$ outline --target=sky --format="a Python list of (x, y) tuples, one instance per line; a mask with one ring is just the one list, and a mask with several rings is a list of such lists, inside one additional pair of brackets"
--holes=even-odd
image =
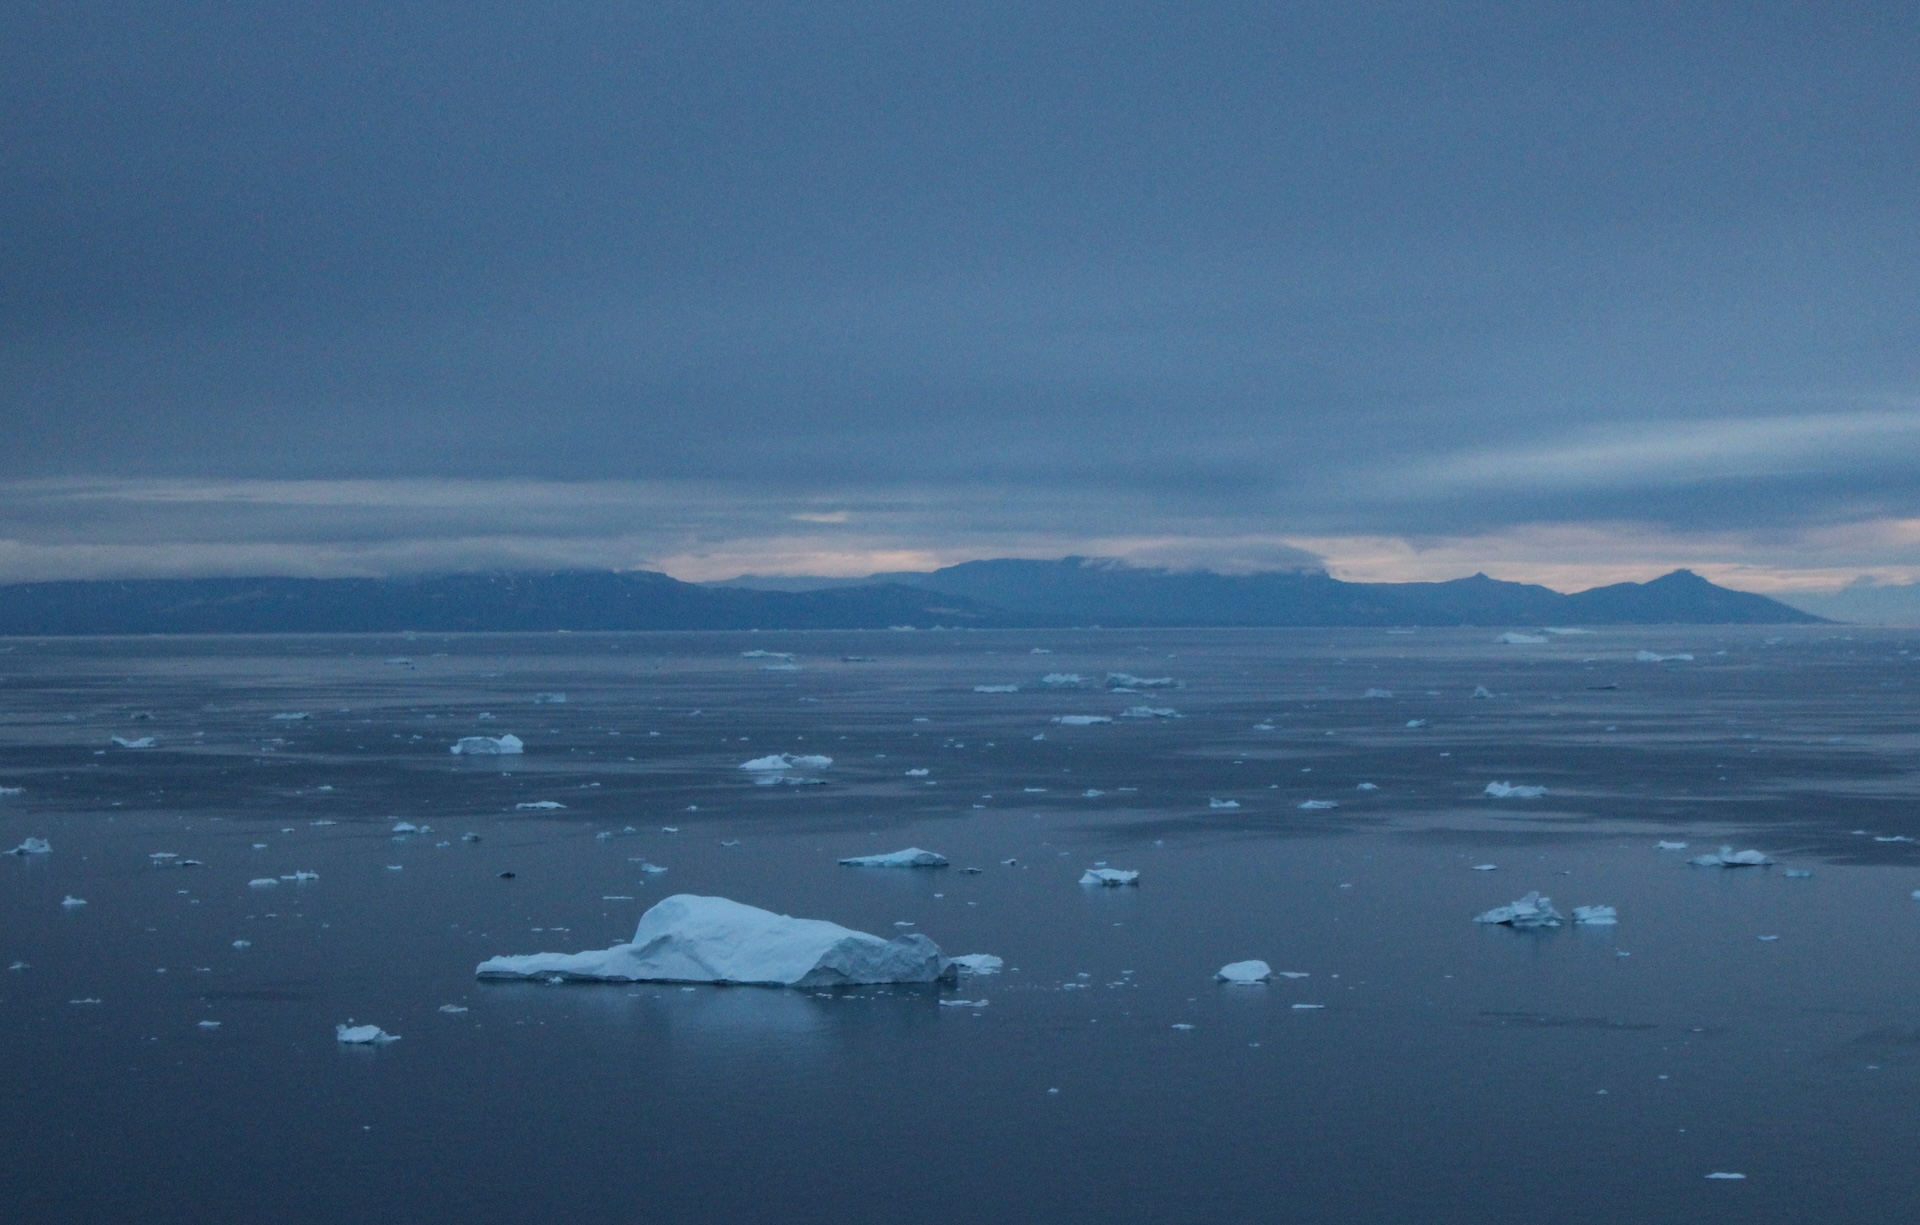
[(1354, 580), (1451, 578), (1479, 571), (1571, 589), (1690, 567), (1737, 588), (1814, 595), (1920, 581), (1920, 8), (1911, 4), (1691, 3), (802, 3), (130, 4), (17, 0), (0, 17), (0, 580), (208, 574), (356, 574), (574, 566), (662, 569), (686, 579), (920, 569), (978, 557), (1086, 554), (1237, 571), (1320, 565)]

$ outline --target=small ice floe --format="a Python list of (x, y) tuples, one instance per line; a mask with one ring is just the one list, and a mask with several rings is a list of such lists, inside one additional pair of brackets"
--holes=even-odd
[(1735, 1172), (1716, 1171), (1703, 1176), (1709, 1180), (1745, 1180), (1747, 1176), (1743, 1173)]
[(1066, 726), (1087, 726), (1113, 723), (1113, 718), (1105, 716), (1083, 715), (1066, 715), (1053, 717), (1052, 722)]
[(1675, 841), (1661, 840), (1656, 843), (1656, 849), (1663, 851), (1676, 851), (1688, 849), (1689, 843), (1682, 841)]
[(973, 692), (980, 693), (1014, 693), (1019, 691), (1019, 686), (1015, 684), (982, 684), (973, 687)]
[(1173, 1023), (1170, 1027), (1174, 1030), (1184, 1032), (1193, 1031), (1196, 1027), (1190, 1023)]
[(389, 1034), (376, 1025), (351, 1026), (347, 1024), (337, 1024), (336, 1029), (336, 1039), (338, 1043), (354, 1045), (385, 1044), (400, 1040), (400, 1036)]
[(845, 858), (838, 861), (843, 866), (882, 868), (938, 868), (948, 866), (950, 861), (944, 855), (918, 848), (910, 848), (894, 852)]
[(251, 947), (252, 942), (245, 939), (237, 939), (231, 942), (231, 947), (237, 950), (243, 950)]
[(566, 805), (556, 801), (546, 800), (517, 802), (514, 809), (522, 811), (548, 811), (566, 809)]
[(535, 693), (532, 700), (536, 704), (564, 704), (568, 701), (567, 694), (562, 692)]
[(319, 879), (318, 871), (308, 870), (296, 870), (294, 873), (282, 876), (281, 879), (298, 883), (305, 883), (315, 881)]
[(1549, 635), (1562, 636), (1586, 636), (1596, 634), (1594, 630), (1578, 627), (1543, 627), (1542, 632)]
[(461, 841), (467, 843), (479, 843), (482, 839), (481, 835), (471, 832), (461, 834)]
[(662, 900), (642, 915), (631, 942), (574, 954), (552, 953), (494, 957), (476, 967), (478, 978), (627, 982), (721, 983), (809, 988), (842, 985), (952, 981), (957, 973), (932, 941), (917, 932), (887, 940), (822, 920), (796, 919), (723, 898), (681, 894)]
[(642, 862), (639, 866), (639, 870), (643, 873), (650, 875), (666, 873), (669, 869), (649, 862)]
[(111, 743), (116, 746), (125, 749), (146, 749), (155, 747), (157, 742), (155, 738), (150, 736), (134, 738), (128, 738), (117, 736), (112, 736)]
[(1531, 645), (1544, 644), (1549, 640), (1546, 636), (1510, 631), (1500, 635), (1495, 641), (1500, 644), (1507, 645)]
[(1379, 789), (1377, 785), (1370, 782), (1362, 782), (1356, 786), (1356, 790), (1363, 791), (1375, 791)]
[(1079, 880), (1080, 885), (1087, 885), (1113, 887), (1133, 885), (1137, 887), (1139, 874), (1137, 870), (1122, 870), (1102, 867), (1087, 870)]
[(794, 653), (778, 652), (760, 649), (741, 652), (741, 658), (750, 659), (771, 659), (789, 661), (795, 658)]
[(271, 717), (273, 721), (305, 721), (310, 720), (311, 716), (310, 712), (300, 711), (302, 712), (286, 712), (276, 713)]
[(1117, 689), (1171, 688), (1176, 686), (1176, 681), (1172, 677), (1144, 678), (1121, 672), (1109, 672), (1106, 678), (1107, 687)]
[(1094, 788), (1089, 788), (1082, 792), (1082, 798), (1099, 798), (1104, 796), (1106, 792), (1102, 790)]
[(1690, 662), (1694, 660), (1694, 655), (1690, 653), (1659, 654), (1651, 651), (1642, 650), (1637, 652), (1635, 657), (1636, 661), (1646, 663), (1657, 663), (1673, 661), (1685, 661)]
[(1208, 805), (1210, 809), (1237, 809), (1241, 807), (1239, 801), (1230, 799), (1210, 798)]
[(1230, 963), (1220, 968), (1215, 975), (1216, 980), (1227, 983), (1248, 985), (1264, 983), (1272, 976), (1272, 969), (1266, 961), (1254, 959)]
[(1424, 728), (1428, 725), (1428, 721), (1424, 719), (1411, 719), (1406, 722), (1404, 726), (1410, 729)]
[(1803, 869), (1786, 869), (1783, 876), (1788, 879), (1809, 879), (1814, 875), (1811, 870)]
[(1295, 1003), (1290, 1006), (1294, 1010), (1324, 1010), (1326, 1006), (1324, 1004), (1312, 1003)]
[(741, 764), (737, 768), (744, 771), (763, 773), (775, 773), (803, 769), (820, 769), (832, 766), (834, 760), (829, 756), (817, 755), (777, 754), (754, 759)]
[(1877, 843), (1911, 843), (1916, 841), (1913, 837), (1901, 835), (1893, 836), (1876, 836), (1872, 839)]
[(420, 833), (422, 828), (413, 823), (405, 821), (399, 821), (391, 829), (391, 833), (401, 835)]
[(1363, 698), (1370, 699), (1389, 699), (1394, 697), (1393, 691), (1379, 688), (1367, 688), (1363, 694)]
[(448, 750), (455, 755), (502, 755), (523, 754), (525, 744), (516, 736), (508, 734), (497, 738), (481, 736), (462, 737)]
[(214, 1020), (208, 1020), (204, 1019), (197, 1022), (197, 1028), (204, 1030), (214, 1030), (220, 1028), (221, 1022)]
[(1336, 809), (1338, 805), (1337, 801), (1310, 799), (1296, 806), (1302, 810), (1327, 810)]
[(248, 880), (247, 886), (254, 889), (261, 889), (276, 888), (280, 882), (276, 877), (264, 877)]
[(988, 975), (1000, 972), (1004, 965), (1003, 959), (997, 956), (983, 953), (964, 955), (951, 959), (953, 964), (963, 973), (978, 975)]
[(1536, 798), (1547, 794), (1547, 787), (1537, 785), (1516, 785), (1509, 782), (1497, 781), (1488, 783), (1482, 794), (1494, 798)]
[(0, 797), (18, 796), (24, 794), (24, 788), (9, 786), (0, 786)]
[(60, 904), (63, 908), (76, 908), (88, 905), (87, 900), (70, 895), (66, 895)]
[(20, 972), (31, 968), (30, 963), (23, 960), (16, 960), (7, 967), (10, 972)]
[(1617, 925), (1617, 912), (1615, 907), (1607, 905), (1591, 905), (1589, 906), (1576, 906), (1572, 911), (1573, 922), (1577, 925), (1602, 926)]
[(1528, 929), (1561, 926), (1563, 918), (1552, 905), (1550, 899), (1533, 890), (1523, 898), (1506, 905), (1489, 910), (1475, 917), (1474, 922), (1482, 924), (1507, 925), (1517, 929)]
[(1280, 977), (1291, 979), (1302, 979), (1310, 976), (1309, 972), (1277, 972)]
[(1161, 708), (1142, 705), (1128, 708), (1122, 712), (1122, 717), (1140, 719), (1172, 719), (1184, 717), (1174, 708)]
[(967, 1007), (980, 1008), (988, 1006), (989, 1002), (986, 998), (977, 1000), (955, 999), (937, 1001), (941, 1007)]
[(1047, 674), (1041, 678), (1041, 683), (1048, 686), (1063, 687), (1077, 686), (1083, 683), (1084, 679), (1080, 674), (1055, 672)]
[(1691, 866), (1711, 868), (1733, 868), (1745, 866), (1770, 866), (1776, 861), (1755, 849), (1734, 852), (1731, 846), (1722, 846), (1718, 852), (1700, 855), (1688, 860)]
[(1495, 695), (1489, 690), (1483, 686), (1476, 686), (1471, 696), (1472, 699), (1492, 699)]
[(6, 852), (11, 855), (20, 856), (51, 854), (52, 849), (49, 841), (43, 838), (29, 836), (18, 846)]
[(1497, 870), (1498, 865), (1491, 863), (1480, 864), (1472, 865), (1471, 870), (1478, 871), (1492, 871)]
[(927, 768), (914, 768), (906, 771), (904, 776), (911, 777), (928, 777), (931, 771)]

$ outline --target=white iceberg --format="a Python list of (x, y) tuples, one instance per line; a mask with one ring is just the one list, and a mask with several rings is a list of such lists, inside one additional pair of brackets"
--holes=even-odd
[(1051, 686), (1075, 686), (1083, 683), (1082, 675), (1071, 673), (1055, 673), (1049, 673), (1042, 677), (1042, 683)]
[(70, 895), (65, 896), (60, 904), (66, 908), (75, 908), (84, 906), (88, 904), (86, 900)]
[(1553, 907), (1550, 900), (1534, 890), (1522, 898), (1505, 906), (1494, 908), (1475, 917), (1474, 922), (1482, 924), (1499, 924), (1521, 929), (1561, 926), (1563, 918)]
[(1641, 650), (1636, 653), (1636, 661), (1647, 663), (1656, 663), (1672, 661), (1693, 661), (1694, 656), (1690, 653), (1659, 654), (1651, 651)]
[(1606, 905), (1593, 905), (1589, 906), (1578, 906), (1573, 909), (1573, 921), (1576, 925), (1609, 926), (1617, 924), (1617, 912), (1615, 907)]
[(913, 768), (905, 771), (905, 776), (910, 777), (928, 777), (931, 771), (927, 768)]
[(1656, 842), (1656, 849), (1663, 851), (1675, 851), (1688, 849), (1689, 844), (1684, 841), (1669, 841), (1664, 840)]
[(1000, 972), (1004, 965), (1003, 959), (997, 956), (988, 954), (971, 954), (952, 958), (952, 964), (962, 972), (977, 975), (988, 975)]
[(29, 836), (18, 846), (6, 853), (19, 856), (49, 854), (52, 850), (49, 841), (42, 838)]
[(1339, 807), (1336, 801), (1311, 799), (1297, 805), (1300, 810), (1330, 810)]
[(394, 834), (411, 834), (421, 832), (421, 828), (416, 824), (405, 821), (400, 821), (393, 826), (390, 832)]
[(1496, 640), (1497, 643), (1508, 645), (1531, 645), (1547, 643), (1548, 639), (1544, 636), (1509, 631), (1500, 635)]
[(816, 769), (830, 767), (833, 763), (832, 757), (817, 755), (776, 754), (751, 760), (740, 765), (738, 769), (751, 772), (779, 772), (797, 769)]
[(846, 866), (885, 868), (931, 868), (948, 866), (950, 861), (944, 855), (918, 848), (910, 848), (896, 852), (839, 859), (840, 864)]
[(376, 1025), (351, 1026), (339, 1023), (336, 1027), (336, 1039), (338, 1043), (356, 1045), (385, 1044), (400, 1040), (400, 1036), (389, 1034)]
[(1492, 699), (1495, 695), (1489, 690), (1483, 686), (1476, 686), (1471, 696), (1474, 699)]
[(524, 750), (523, 742), (516, 736), (508, 734), (497, 738), (481, 736), (462, 737), (450, 748), (450, 752), (457, 755), (501, 755), (522, 754)]
[(145, 749), (155, 747), (157, 743), (155, 737), (126, 738), (114, 735), (111, 739), (111, 743), (123, 749)]
[(1209, 809), (1237, 809), (1241, 807), (1240, 802), (1236, 800), (1215, 798), (1209, 798)]
[(979, 1008), (989, 1006), (989, 1001), (984, 998), (977, 1000), (955, 999), (937, 1001), (941, 1007), (970, 1007)]
[(1484, 791), (1484, 795), (1495, 798), (1536, 798), (1547, 794), (1546, 786), (1530, 785), (1518, 785), (1498, 781), (1489, 783)]
[(1015, 684), (982, 684), (973, 687), (973, 692), (980, 693), (1014, 693), (1019, 691), (1019, 686)]
[(515, 805), (515, 810), (542, 811), (560, 810), (567, 808), (564, 804), (556, 801), (546, 800), (519, 802)]
[(1089, 885), (1115, 887), (1138, 884), (1139, 871), (1107, 868), (1088, 869), (1078, 882), (1082, 885)]
[(1215, 978), (1219, 981), (1234, 984), (1257, 984), (1266, 982), (1272, 975), (1272, 969), (1266, 961), (1256, 959), (1229, 963), (1216, 972)]
[(822, 920), (797, 919), (722, 898), (682, 894), (660, 901), (642, 916), (631, 942), (596, 951), (494, 957), (477, 966), (476, 976), (483, 979), (557, 979), (578, 981), (712, 983), (801, 987), (950, 981), (956, 974), (933, 942), (917, 932), (887, 940)]
[(250, 888), (259, 889), (278, 888), (279, 879), (272, 877), (250, 879), (247, 883)]
[(1151, 718), (1170, 719), (1182, 717), (1175, 708), (1159, 708), (1142, 705), (1129, 708), (1122, 712), (1122, 717), (1133, 718)]
[(271, 718), (275, 721), (305, 721), (311, 718), (310, 712), (300, 711), (302, 712), (284, 712), (274, 714)]
[(1733, 851), (1731, 846), (1722, 846), (1718, 852), (1705, 854), (1693, 858), (1688, 862), (1693, 866), (1731, 868), (1745, 866), (1771, 866), (1775, 861), (1757, 850)]
[(1106, 683), (1108, 687), (1133, 689), (1152, 688), (1170, 688), (1176, 686), (1176, 681), (1172, 677), (1144, 678), (1125, 673), (1111, 672), (1107, 674)]
[(794, 653), (779, 652), (758, 649), (741, 652), (741, 658), (752, 659), (772, 659), (789, 661), (795, 658)]
[(1077, 715), (1054, 716), (1052, 722), (1066, 726), (1087, 726), (1105, 724), (1112, 724), (1113, 718), (1105, 716)]

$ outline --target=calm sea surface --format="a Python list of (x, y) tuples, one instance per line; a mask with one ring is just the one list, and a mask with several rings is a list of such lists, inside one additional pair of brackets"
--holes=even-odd
[[(455, 636), (0, 642), (0, 787), (0, 842), (48, 838), (52, 854), (0, 858), (0, 1125), (9, 1218), (22, 1221), (1892, 1222), (1920, 1215), (1920, 663), (1894, 631), (1656, 627), (1495, 644), (1496, 630)], [(473, 966), (490, 954), (585, 950), (626, 939), (650, 902), (684, 891), (1004, 957), (1007, 971), (945, 988), (782, 989), (476, 983)], [(1559, 905), (1614, 904), (1618, 926), (1518, 933), (1470, 919), (1537, 888)], [(741, 762), (779, 752), (831, 755), (819, 786), (758, 786)], [(950, 856), (947, 870), (859, 871), (835, 860), (913, 845)], [(1686, 859), (1726, 843), (1775, 855), (1771, 869), (1701, 870)], [(1253, 987), (1216, 984), (1216, 968), (1249, 957), (1300, 975)], [(456, 737), (513, 733), (527, 744), (519, 757), (453, 757)], [(402, 1036), (379, 1049), (341, 1046), (333, 1027), (352, 1018)], [(1141, 872), (1138, 888), (1083, 889), (1079, 875), (1097, 863)], [(1176, 680), (1177, 687), (1112, 693), (1108, 673)], [(1547, 787), (1538, 799), (1488, 798), (1492, 781)]]

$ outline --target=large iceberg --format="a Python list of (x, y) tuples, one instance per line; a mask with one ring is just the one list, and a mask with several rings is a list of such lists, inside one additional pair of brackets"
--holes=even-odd
[(1745, 866), (1771, 866), (1775, 861), (1761, 852), (1751, 849), (1734, 853), (1731, 846), (1722, 846), (1718, 853), (1705, 854), (1692, 858), (1689, 862), (1692, 866), (1730, 868)]
[(451, 753), (457, 755), (503, 755), (522, 754), (524, 750), (523, 742), (516, 736), (508, 734), (498, 738), (479, 736), (461, 737), (450, 749)]
[(1263, 960), (1256, 959), (1229, 963), (1218, 970), (1215, 976), (1216, 980), (1227, 983), (1251, 985), (1266, 982), (1272, 975), (1271, 967)]
[(553, 953), (495, 957), (479, 964), (475, 974), (482, 979), (558, 979), (578, 981), (707, 983), (802, 987), (952, 981), (956, 971), (932, 941), (918, 932), (888, 940), (823, 920), (797, 919), (719, 897), (678, 894), (657, 903), (642, 916), (630, 943), (575, 954)]
[(1523, 898), (1504, 906), (1487, 911), (1475, 917), (1475, 923), (1507, 925), (1519, 929), (1524, 929), (1561, 926), (1563, 918), (1552, 905), (1550, 899), (1533, 890)]
[(950, 861), (944, 855), (918, 848), (910, 848), (889, 853), (852, 857), (840, 859), (839, 863), (844, 866), (890, 868), (935, 868), (948, 866)]

